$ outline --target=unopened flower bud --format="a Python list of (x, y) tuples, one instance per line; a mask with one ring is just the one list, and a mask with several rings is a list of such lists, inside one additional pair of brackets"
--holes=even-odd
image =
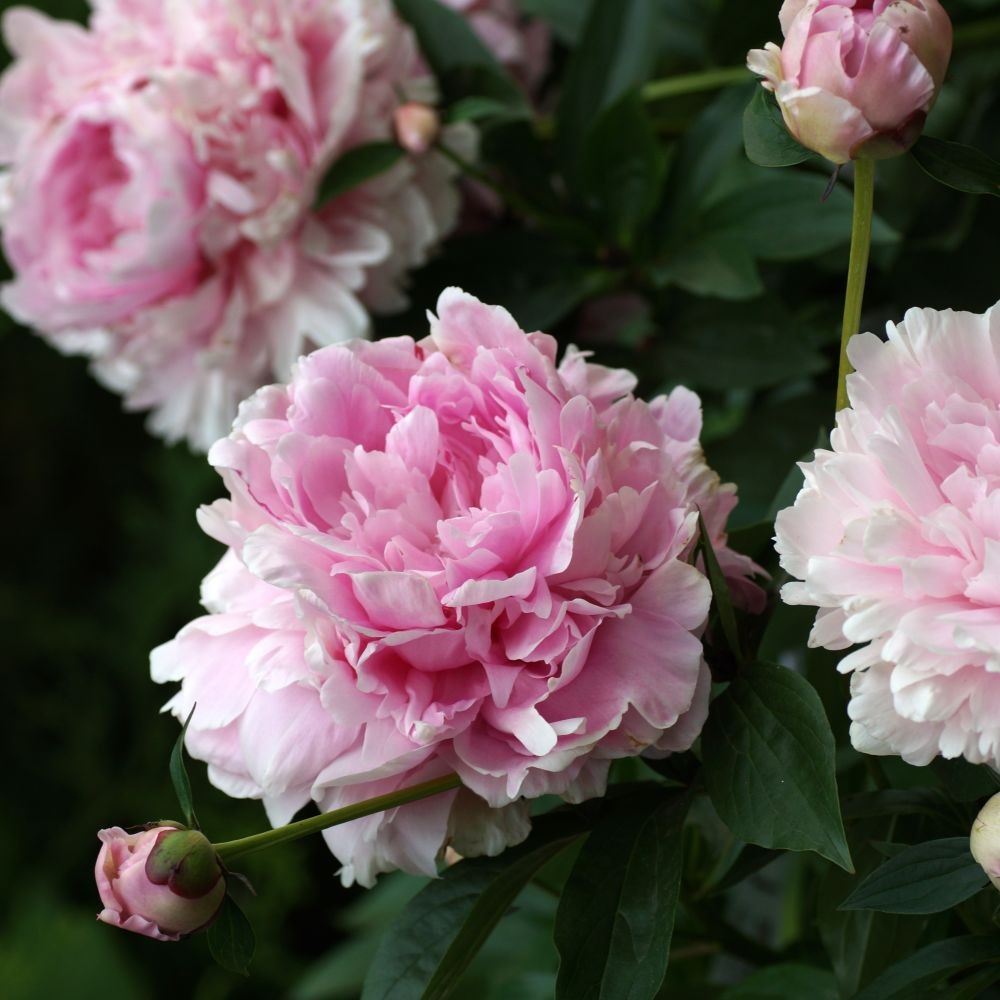
[(211, 844), (201, 832), (160, 825), (133, 835), (117, 827), (99, 831), (98, 836), (102, 843), (95, 870), (97, 885), (104, 907), (98, 917), (101, 921), (161, 940), (172, 940), (206, 927), (221, 909), (226, 892), (223, 869)]
[(916, 141), (943, 80), (951, 54), (952, 30), (950, 19), (938, 0), (786, 0), (778, 14), (785, 40), (781, 49), (774, 43), (748, 53), (747, 66), (763, 77), (762, 86), (774, 92), (789, 131), (799, 142), (838, 164), (856, 158), (883, 158), (905, 152)]
[(432, 146), (440, 131), (439, 117), (433, 108), (417, 102), (408, 102), (398, 106), (394, 114), (394, 126), (398, 143), (411, 154), (418, 156), (424, 154)]
[(974, 820), (970, 837), (970, 849), (973, 856), (986, 873), (995, 887), (1000, 891), (1000, 794), (996, 794), (988, 800)]

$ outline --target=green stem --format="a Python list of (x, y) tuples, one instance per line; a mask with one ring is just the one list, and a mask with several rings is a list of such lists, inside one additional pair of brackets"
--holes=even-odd
[(644, 100), (653, 101), (712, 90), (746, 82), (755, 78), (745, 66), (708, 70), (651, 81), (642, 88), (641, 95)]
[(847, 345), (851, 337), (859, 332), (862, 305), (870, 250), (874, 195), (875, 161), (866, 159), (854, 160), (854, 193), (851, 244), (844, 308), (836, 402), (837, 411), (849, 406), (845, 379), (853, 370), (847, 357)]
[(281, 827), (243, 838), (213, 845), (216, 852), (223, 861), (227, 863), (236, 858), (286, 842), (304, 837), (331, 827), (460, 787), (461, 782), (457, 775), (452, 774), (370, 799)]

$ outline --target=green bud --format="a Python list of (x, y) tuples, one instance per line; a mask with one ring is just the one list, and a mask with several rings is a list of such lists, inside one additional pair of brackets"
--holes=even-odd
[(174, 894), (191, 899), (199, 899), (213, 891), (224, 875), (220, 861), (212, 845), (203, 834), (195, 830), (175, 830), (165, 829), (158, 837), (146, 860), (145, 873), (150, 882), (156, 885), (166, 885)]

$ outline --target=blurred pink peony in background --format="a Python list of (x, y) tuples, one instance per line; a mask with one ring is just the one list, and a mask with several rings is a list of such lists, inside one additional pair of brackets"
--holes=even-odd
[(97, 918), (103, 922), (159, 940), (173, 941), (203, 928), (215, 918), (224, 902), (226, 891), (224, 874), (211, 845), (200, 832), (161, 824), (132, 835), (117, 827), (99, 831), (98, 836), (102, 843), (95, 869), (96, 882), (104, 908)]
[(857, 370), (846, 382), (852, 406), (839, 412), (830, 451), (818, 450), (813, 461), (804, 464), (805, 484), (793, 505), (777, 516), (777, 546), (784, 569), (803, 582), (788, 583), (781, 592), (785, 602), (820, 607), (809, 643), (837, 650), (860, 644), (840, 662), (840, 671), (852, 672), (851, 739), (859, 751), (899, 755), (912, 764), (926, 764), (939, 754), (1000, 765), (1000, 308), (983, 314), (911, 309), (901, 324), (888, 326), (888, 343), (866, 333), (850, 341), (850, 360)]
[(462, 14), (501, 64), (531, 93), (536, 90), (548, 68), (550, 39), (547, 25), (542, 20), (526, 18), (521, 14), (517, 0), (442, 0), (445, 5)]
[(802, 144), (839, 164), (859, 157), (880, 158), (905, 152), (920, 135), (928, 112), (943, 81), (951, 53), (952, 31), (950, 19), (938, 0), (786, 0), (778, 14), (785, 40), (782, 48), (773, 43), (748, 53), (747, 66), (765, 79), (762, 86), (774, 92), (789, 131)]
[[(346, 149), (393, 138), (393, 112), (404, 99), (433, 102), (436, 92), (410, 32), (386, 0), (199, 0), (180, 5), (154, 0), (94, 0), (89, 29), (23, 7), (6, 11), (2, 28), (15, 61), (0, 83), (0, 219), (14, 280), (4, 288), (3, 303), (20, 321), (36, 327), (61, 349), (91, 355), (98, 378), (124, 395), (129, 409), (152, 409), (151, 428), (171, 440), (184, 437), (201, 450), (228, 430), (239, 400), (266, 381), (287, 375), (291, 362), (309, 348), (368, 333), (368, 312), (403, 306), (406, 271), (421, 264), (454, 222), (459, 207), (453, 168), (436, 154), (408, 160), (316, 211), (312, 208), (323, 173)], [(471, 135), (451, 133), (452, 142), (467, 144)]]
[(264, 388), (242, 405), (232, 433), (209, 452), (232, 496), (200, 511), (202, 527), (230, 548), (204, 583), (202, 597), (208, 612), (152, 653), (153, 678), (183, 684), (167, 707), (180, 718), (198, 704), (186, 738), (191, 755), (208, 762), (211, 781), (231, 795), (262, 798), (272, 824), (283, 825), (312, 798), (323, 811), (456, 771), (466, 787), (326, 831), (345, 880), (370, 885), (378, 873), (395, 867), (431, 875), (445, 845), (463, 855), (494, 854), (528, 834), (527, 800), (550, 792), (577, 801), (603, 793), (610, 760), (647, 751), (661, 754), (690, 747), (706, 715), (710, 681), (699, 638), (711, 603), (708, 581), (692, 562), (699, 509), (724, 568), (743, 604), (760, 605), (751, 562), (726, 547), (725, 524), (737, 497), (703, 462), (699, 399), (683, 387), (648, 404), (633, 398), (634, 376), (593, 364), (571, 347), (558, 365), (552, 337), (522, 332), (508, 313), (452, 288), (441, 295), (429, 336), (330, 346), (298, 361), (289, 384)]

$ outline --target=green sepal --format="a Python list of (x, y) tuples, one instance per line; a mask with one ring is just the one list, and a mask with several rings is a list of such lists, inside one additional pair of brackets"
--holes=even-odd
[(744, 112), (742, 121), (744, 146), (747, 157), (755, 164), (766, 167), (779, 167), (797, 165), (813, 155), (790, 134), (773, 94), (759, 86)]
[(167, 885), (173, 893), (185, 898), (200, 899), (214, 889), (223, 873), (219, 860), (211, 844), (203, 834), (196, 830), (168, 830), (159, 836), (145, 863), (145, 872), (148, 879), (156, 885)]
[(184, 743), (187, 730), (197, 706), (193, 705), (191, 710), (182, 727), (181, 732), (173, 748), (169, 763), (169, 774), (187, 827), (196, 830), (200, 829), (193, 805), (193, 797), (191, 787), (184, 760)]

